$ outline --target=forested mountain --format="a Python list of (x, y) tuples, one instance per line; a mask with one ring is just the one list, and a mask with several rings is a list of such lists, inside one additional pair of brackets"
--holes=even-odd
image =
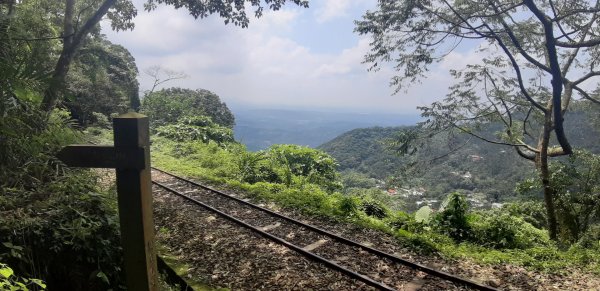
[[(419, 148), (413, 156), (401, 156), (389, 148), (391, 143), (396, 137), (396, 133), (408, 127), (375, 127), (351, 130), (318, 147), (338, 160), (340, 171), (356, 171), (371, 177), (387, 181), (388, 187), (410, 187), (423, 188), (425, 197), (438, 199), (455, 190), (484, 195), (487, 202), (501, 202), (515, 197), (515, 184), (534, 175), (531, 162), (519, 157), (511, 147), (501, 145), (491, 144), (467, 134), (453, 135), (442, 133), (432, 138)], [(600, 153), (600, 137), (597, 125), (589, 122), (589, 118), (598, 113), (594, 108), (582, 103), (575, 106), (565, 123), (568, 135), (575, 148), (587, 149), (594, 153)], [(487, 130), (490, 135), (495, 134), (495, 127), (491, 126)], [(410, 164), (419, 161), (416, 165), (411, 167)]]
[(355, 129), (344, 133), (337, 137), (317, 147), (332, 155), (338, 162), (340, 171), (353, 170), (378, 179), (385, 179), (397, 171), (399, 166), (403, 161), (401, 157), (386, 148), (385, 141), (405, 127), (372, 127)]

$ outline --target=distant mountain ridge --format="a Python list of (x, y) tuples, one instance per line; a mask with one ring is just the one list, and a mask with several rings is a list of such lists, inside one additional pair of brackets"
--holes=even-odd
[(236, 120), (236, 124), (234, 128), (235, 138), (246, 145), (249, 150), (255, 151), (265, 149), (274, 144), (297, 144), (312, 147), (316, 147), (351, 129), (375, 126), (391, 126), (415, 124), (420, 118), (416, 115), (361, 113), (331, 112), (285, 109), (267, 109), (243, 108), (237, 107), (232, 107)]

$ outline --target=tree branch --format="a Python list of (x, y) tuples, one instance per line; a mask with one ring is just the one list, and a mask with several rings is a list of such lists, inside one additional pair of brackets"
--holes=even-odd
[(554, 129), (558, 142), (567, 154), (572, 153), (572, 148), (565, 134), (563, 124), (562, 105), (561, 107), (562, 91), (563, 87), (561, 70), (558, 61), (557, 51), (555, 46), (556, 40), (554, 39), (552, 23), (543, 12), (538, 9), (533, 0), (524, 0), (525, 5), (527, 6), (543, 25), (546, 37), (545, 45), (549, 60), (552, 77), (551, 83), (552, 85), (552, 108), (554, 119)]
[(595, 38), (597, 39), (593, 39), (586, 41), (572, 42), (568, 42), (556, 41), (556, 46), (560, 47), (569, 48), (574, 48), (581, 47), (579, 48), (590, 47), (600, 45), (600, 38)]
[[(491, 37), (495, 39), (503, 50), (510, 60), (514, 70), (516, 74), (520, 89), (522, 93), (528, 101), (541, 111), (545, 113), (548, 111), (532, 98), (527, 91), (524, 85), (520, 69), (517, 62), (512, 54), (508, 49), (501, 39), (488, 25), (484, 23), (483, 26), (491, 33)], [(472, 25), (445, 0), (442, 0), (454, 14), (463, 22), (474, 30), (474, 32), (483, 36), (483, 34), (474, 28), (473, 29)]]
[[(500, 19), (500, 23), (501, 23), (509, 38), (513, 44), (524, 58), (533, 64), (545, 71), (550, 72), (550, 68), (532, 57), (528, 52), (524, 50), (522, 46), (513, 32), (503, 19)], [(495, 12), (500, 13), (500, 12), (495, 5), (493, 1), (487, 1), (493, 8)]]
[(526, 144), (522, 143), (519, 144), (497, 141), (486, 138), (471, 131), (457, 125), (451, 122), (450, 121), (451, 126), (456, 128), (463, 132), (473, 136), (479, 139), (492, 144), (502, 145), (526, 149), (532, 152), (538, 152), (538, 150)]
[(586, 99), (596, 104), (600, 105), (600, 100), (594, 98), (590, 96), (587, 92), (576, 85), (573, 85), (573, 89), (577, 91)]
[(512, 147), (515, 149), (519, 156), (520, 156), (528, 160), (534, 161), (536, 157), (536, 154), (530, 151), (526, 152), (520, 147)]

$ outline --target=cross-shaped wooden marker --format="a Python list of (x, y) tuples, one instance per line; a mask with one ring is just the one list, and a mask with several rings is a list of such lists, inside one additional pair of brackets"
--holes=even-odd
[(58, 153), (59, 159), (69, 166), (74, 167), (105, 168), (115, 168), (116, 172), (121, 238), (124, 256), (127, 290), (154, 291), (158, 290), (156, 254), (154, 242), (154, 228), (153, 219), (151, 173), (150, 163), (149, 122), (146, 116), (135, 113), (128, 113), (113, 119), (114, 131), (114, 146), (80, 145), (71, 145), (64, 148)]

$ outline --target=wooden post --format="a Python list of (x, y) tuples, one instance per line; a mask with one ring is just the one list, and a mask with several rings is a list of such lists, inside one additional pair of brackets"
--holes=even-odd
[(128, 290), (139, 291), (158, 291), (156, 252), (154, 242), (154, 226), (153, 219), (151, 174), (149, 144), (149, 125), (147, 116), (135, 113), (128, 113), (113, 119), (114, 125), (114, 147), (108, 146), (84, 145), (71, 145), (64, 148), (58, 153), (59, 159), (69, 166), (76, 167), (116, 168), (117, 187), (122, 247), (124, 252), (126, 283)]
[(134, 149), (139, 148), (143, 149), (144, 164), (142, 169), (117, 164), (116, 172), (118, 199), (122, 245), (124, 252), (126, 282), (129, 290), (158, 290), (156, 252), (154, 242), (154, 230), (152, 200), (152, 194), (149, 141), (149, 125), (147, 116), (135, 113), (128, 113), (113, 119), (114, 127), (114, 144), (117, 161), (123, 161), (128, 160), (129, 153)]

